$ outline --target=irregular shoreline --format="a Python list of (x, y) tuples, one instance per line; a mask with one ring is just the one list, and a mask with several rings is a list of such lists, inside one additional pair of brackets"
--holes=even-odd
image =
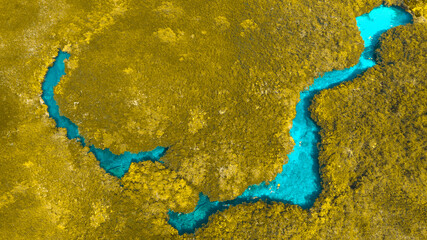
[(289, 155), (289, 162), (283, 166), (283, 171), (268, 185), (264, 183), (251, 186), (240, 196), (234, 200), (223, 202), (209, 202), (208, 196), (201, 196), (198, 206), (194, 212), (187, 214), (181, 214), (170, 211), (170, 224), (179, 230), (179, 233), (191, 233), (208, 221), (208, 217), (215, 212), (220, 211), (244, 202), (254, 202), (261, 200), (269, 202), (273, 201), (298, 205), (305, 209), (311, 208), (321, 191), (318, 160), (318, 150), (317, 145), (320, 141), (319, 133), (320, 129), (312, 119), (309, 109), (313, 97), (322, 90), (331, 88), (343, 82), (353, 79), (375, 65), (374, 56), (375, 48), (382, 33), (394, 27), (412, 22), (412, 16), (400, 8), (380, 6), (370, 12), (356, 18), (363, 39), (365, 43), (365, 49), (360, 58), (358, 64), (348, 69), (329, 72), (316, 79), (307, 91), (301, 92), (299, 102), (296, 107), (297, 114), (293, 122), (291, 134), (296, 143), (294, 149)]
[[(170, 218), (169, 223), (177, 229), (180, 234), (193, 232), (207, 222), (209, 216), (214, 213), (242, 203), (256, 202), (261, 199), (268, 202), (275, 201), (298, 205), (305, 209), (310, 208), (319, 194), (321, 190), (317, 159), (318, 153), (317, 144), (320, 139), (318, 134), (319, 128), (312, 120), (308, 109), (315, 94), (322, 90), (335, 86), (342, 82), (350, 80), (376, 64), (373, 60), (375, 47), (381, 34), (391, 28), (411, 21), (410, 15), (399, 8), (381, 6), (357, 18), (358, 25), (361, 31), (361, 35), (365, 42), (365, 49), (357, 65), (352, 68), (325, 73), (321, 78), (315, 79), (314, 84), (310, 86), (308, 91), (301, 92), (299, 102), (296, 107), (297, 112), (290, 134), (297, 144), (289, 155), (289, 162), (283, 166), (283, 171), (268, 185), (264, 183), (250, 186), (242, 195), (233, 200), (221, 202), (211, 202), (207, 196), (200, 194), (200, 199), (194, 212), (186, 214), (177, 213), (169, 211)], [(59, 114), (59, 108), (54, 99), (53, 89), (59, 83), (61, 75), (65, 75), (63, 61), (69, 57), (68, 53), (60, 51), (53, 66), (48, 70), (45, 81), (42, 86), (43, 90), (42, 98), (48, 106), (49, 115), (54, 119), (58, 127), (67, 128), (67, 138), (76, 139), (85, 147), (84, 138), (78, 133), (78, 127), (67, 118)], [(167, 148), (159, 147), (149, 152), (142, 152), (135, 154), (129, 152), (119, 155), (115, 155), (109, 149), (101, 150), (92, 145), (90, 150), (100, 162), (100, 166), (113, 175), (120, 178), (127, 172), (131, 163), (145, 160), (158, 161), (166, 152)], [(393, 14), (401, 15), (395, 20)], [(389, 19), (379, 19), (383, 16)]]

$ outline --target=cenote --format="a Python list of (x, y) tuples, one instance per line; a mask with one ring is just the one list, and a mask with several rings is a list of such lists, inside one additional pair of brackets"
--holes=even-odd
[[(186, 214), (169, 211), (169, 223), (178, 230), (180, 234), (193, 232), (207, 222), (210, 215), (227, 208), (245, 202), (252, 202), (263, 200), (268, 202), (272, 201), (298, 205), (305, 209), (310, 208), (321, 191), (318, 161), (318, 150), (317, 145), (320, 141), (319, 128), (310, 117), (310, 113), (308, 109), (315, 94), (324, 89), (331, 88), (345, 81), (351, 80), (376, 64), (374, 60), (375, 47), (377, 46), (380, 35), (387, 30), (396, 26), (412, 22), (412, 16), (399, 8), (381, 6), (368, 13), (356, 18), (364, 42), (365, 49), (356, 66), (343, 70), (331, 71), (316, 79), (308, 89), (300, 93), (300, 100), (296, 107), (296, 113), (290, 133), (296, 144), (293, 150), (288, 156), (288, 163), (283, 166), (283, 170), (270, 184), (263, 183), (248, 187), (245, 192), (234, 200), (222, 202), (211, 202), (207, 196), (201, 194), (197, 207), (193, 212)], [(42, 86), (43, 93), (42, 98), (48, 107), (49, 116), (55, 120), (57, 127), (66, 128), (68, 139), (76, 139), (85, 147), (85, 139), (79, 134), (78, 127), (67, 118), (60, 115), (59, 108), (54, 98), (54, 87), (59, 83), (61, 76), (65, 74), (64, 60), (69, 58), (70, 54), (60, 51), (52, 67), (49, 68)], [(128, 170), (131, 163), (146, 160), (158, 161), (168, 150), (164, 147), (159, 147), (149, 152), (132, 153), (126, 152), (121, 155), (115, 155), (108, 149), (103, 150), (91, 145), (90, 150), (100, 162), (100, 166), (113, 176), (122, 177)]]

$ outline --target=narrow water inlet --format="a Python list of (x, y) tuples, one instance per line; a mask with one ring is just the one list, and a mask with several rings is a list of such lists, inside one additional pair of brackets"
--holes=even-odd
[(269, 202), (273, 201), (298, 205), (305, 209), (310, 208), (314, 203), (321, 191), (318, 160), (318, 151), (317, 144), (321, 141), (318, 133), (320, 129), (311, 118), (311, 114), (308, 110), (314, 95), (325, 89), (331, 88), (343, 82), (353, 79), (375, 65), (374, 56), (376, 46), (382, 33), (394, 27), (412, 22), (412, 16), (401, 8), (380, 6), (365, 14), (356, 18), (364, 43), (364, 51), (359, 59), (358, 64), (348, 69), (331, 71), (316, 79), (309, 89), (300, 93), (300, 100), (296, 107), (296, 113), (290, 133), (295, 143), (293, 150), (288, 156), (288, 163), (283, 166), (283, 171), (268, 185), (264, 183), (250, 186), (242, 195), (233, 200), (224, 202), (210, 202), (207, 196), (202, 195), (195, 210), (187, 214), (176, 213), (172, 211), (169, 212), (169, 223), (177, 229), (180, 234), (187, 233), (194, 233), (196, 229), (208, 222), (209, 216), (215, 213), (244, 202), (250, 203), (261, 200)]
[[(86, 145), (84, 137), (79, 134), (78, 126), (66, 117), (60, 114), (59, 106), (54, 98), (54, 89), (60, 81), (61, 77), (66, 74), (64, 61), (70, 57), (70, 54), (69, 54), (60, 50), (52, 67), (49, 68), (46, 74), (45, 79), (42, 85), (42, 99), (48, 107), (49, 116), (55, 120), (57, 128), (58, 127), (67, 129), (67, 137), (70, 139), (75, 139), (81, 143), (84, 148)], [(147, 160), (156, 161), (161, 161), (159, 160), (165, 153), (168, 148), (162, 147), (158, 147), (151, 151), (147, 152), (142, 152), (136, 153), (126, 152), (120, 155), (115, 155), (108, 149), (99, 149), (92, 145), (89, 148), (99, 162), (101, 167), (105, 169), (107, 173), (120, 178), (127, 172), (132, 162), (138, 162)]]
[[(376, 45), (381, 34), (387, 30), (396, 26), (412, 22), (412, 16), (399, 8), (380, 6), (369, 13), (356, 18), (358, 26), (365, 44), (365, 50), (362, 54), (357, 65), (348, 69), (325, 73), (323, 77), (317, 78), (308, 90), (300, 93), (300, 100), (296, 107), (296, 114), (290, 133), (296, 144), (293, 150), (288, 156), (289, 160), (287, 164), (283, 166), (283, 171), (268, 185), (264, 183), (250, 186), (242, 195), (231, 201), (219, 202), (211, 202), (207, 196), (200, 194), (200, 199), (196, 208), (192, 213), (184, 214), (169, 211), (169, 223), (178, 230), (180, 234), (191, 233), (208, 221), (209, 216), (217, 212), (242, 203), (263, 200), (268, 202), (273, 201), (299, 205), (304, 208), (310, 208), (319, 194), (321, 190), (318, 161), (318, 153), (317, 144), (320, 140), (318, 133), (320, 129), (310, 117), (309, 107), (313, 96), (323, 89), (327, 89), (354, 78), (376, 64), (373, 59)], [(68, 53), (60, 51), (52, 67), (49, 68), (42, 86), (43, 93), (42, 98), (48, 107), (49, 116), (55, 120), (57, 127), (66, 128), (68, 139), (75, 139), (80, 142), (82, 146), (86, 146), (84, 137), (79, 134), (78, 126), (66, 117), (61, 115), (59, 108), (54, 98), (54, 88), (59, 83), (61, 76), (65, 75), (65, 69), (64, 60), (70, 57)], [(132, 162), (138, 162), (146, 160), (159, 161), (168, 149), (164, 147), (158, 147), (149, 152), (132, 153), (126, 152), (120, 155), (115, 155), (108, 149), (100, 149), (90, 144), (89, 149), (100, 162), (100, 166), (108, 173), (120, 178), (127, 172)]]

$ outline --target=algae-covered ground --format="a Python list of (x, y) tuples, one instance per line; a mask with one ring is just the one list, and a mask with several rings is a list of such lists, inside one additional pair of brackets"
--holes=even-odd
[[(391, 30), (383, 35), (377, 54), (378, 65), (353, 81), (322, 92), (314, 100), (310, 110), (321, 129), (319, 160), (323, 191), (313, 207), (307, 210), (285, 204), (260, 202), (239, 205), (212, 216), (207, 225), (192, 235), (182, 236), (167, 223), (169, 210), (191, 212), (196, 205), (200, 191), (214, 200), (229, 200), (241, 194), (249, 185), (272, 180), (281, 169), (294, 143), (289, 133), (300, 91), (309, 86), (318, 75), (334, 69), (342, 69), (356, 64), (364, 46), (354, 18), (384, 3), (380, 1), (285, 1), (273, 0), (203, 1), (69, 0), (11, 1), (1, 0), (0, 5), (0, 196), (0, 236), (15, 239), (171, 239), (179, 238), (294, 239), (356, 239), (422, 239), (427, 236), (426, 223), (426, 110), (427, 6), (424, 1), (385, 1), (400, 6), (414, 15), (414, 23)], [(170, 147), (161, 162), (134, 163), (122, 179), (106, 174), (87, 147), (67, 138), (65, 129), (57, 128), (41, 98), (43, 79), (59, 48), (72, 54), (66, 65), (66, 75), (54, 91), (61, 113), (78, 125), (81, 133), (89, 143), (116, 153), (146, 151), (159, 146)]]

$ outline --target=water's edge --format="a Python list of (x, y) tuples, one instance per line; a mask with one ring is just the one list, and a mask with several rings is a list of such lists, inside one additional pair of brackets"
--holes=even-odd
[[(79, 134), (78, 126), (66, 117), (61, 115), (58, 106), (54, 97), (54, 89), (59, 82), (61, 77), (66, 74), (64, 61), (71, 56), (67, 53), (60, 50), (57, 57), (55, 59), (53, 66), (50, 67), (47, 72), (42, 87), (43, 92), (41, 96), (44, 102), (48, 107), (49, 116), (54, 119), (56, 123), (56, 127), (65, 128), (67, 131), (67, 137), (70, 139), (75, 139), (85, 147), (86, 145), (84, 137)], [(158, 147), (151, 151), (147, 152), (142, 152), (136, 153), (126, 152), (120, 155), (115, 155), (108, 149), (100, 149), (90, 144), (90, 152), (93, 153), (96, 158), (100, 162), (100, 166), (106, 170), (106, 172), (120, 178), (127, 172), (132, 162), (138, 162), (147, 160), (158, 161), (166, 152), (167, 148), (162, 147)]]
[(177, 229), (180, 234), (187, 233), (194, 233), (196, 229), (208, 222), (209, 216), (217, 212), (242, 203), (249, 203), (261, 200), (268, 202), (279, 202), (298, 205), (307, 210), (313, 205), (321, 190), (318, 160), (318, 149), (316, 144), (320, 142), (319, 127), (311, 118), (311, 114), (309, 110), (313, 97), (322, 90), (331, 88), (357, 77), (376, 64), (374, 60), (375, 49), (382, 33), (396, 26), (412, 22), (412, 16), (401, 8), (380, 6), (368, 13), (356, 18), (364, 43), (365, 49), (360, 58), (358, 64), (348, 69), (331, 71), (316, 79), (309, 89), (300, 93), (300, 100), (296, 107), (297, 116), (293, 119), (293, 123), (290, 133), (296, 144), (288, 157), (288, 163), (283, 166), (283, 171), (268, 185), (264, 183), (250, 186), (242, 195), (231, 201), (219, 202), (210, 202), (207, 196), (201, 195), (195, 211), (185, 214), (169, 211), (169, 223)]
[[(375, 65), (374, 56), (375, 49), (381, 34), (390, 28), (412, 22), (412, 16), (400, 8), (379, 6), (369, 13), (356, 18), (358, 26), (365, 44), (365, 49), (361, 56), (357, 65), (348, 69), (325, 73), (322, 77), (316, 79), (309, 89), (300, 93), (300, 100), (296, 107), (296, 113), (290, 133), (296, 144), (293, 150), (288, 156), (288, 163), (283, 166), (283, 171), (268, 185), (264, 183), (250, 186), (242, 195), (233, 200), (222, 202), (211, 202), (207, 196), (200, 194), (200, 198), (196, 208), (192, 213), (184, 214), (169, 211), (169, 223), (178, 230), (179, 234), (192, 233), (208, 221), (209, 216), (217, 212), (242, 203), (249, 203), (261, 200), (268, 202), (280, 202), (298, 205), (305, 209), (310, 208), (319, 194), (321, 190), (318, 161), (318, 154), (317, 143), (320, 142), (319, 128), (312, 119), (308, 109), (315, 94), (319, 93), (321, 90), (331, 88), (343, 82), (353, 79)], [(59, 51), (54, 63), (48, 70), (42, 85), (42, 99), (48, 107), (49, 116), (55, 120), (57, 127), (66, 128), (68, 139), (75, 139), (85, 147), (86, 145), (84, 137), (79, 134), (78, 126), (66, 117), (61, 115), (54, 96), (54, 88), (59, 83), (61, 76), (65, 75), (65, 68), (64, 61), (70, 57), (68, 53)], [(132, 162), (138, 162), (147, 160), (158, 161), (167, 151), (167, 147), (158, 147), (149, 152), (132, 153), (126, 152), (120, 155), (115, 155), (108, 149), (102, 150), (90, 144), (89, 149), (100, 162), (100, 166), (110, 174), (120, 178), (127, 172)]]

